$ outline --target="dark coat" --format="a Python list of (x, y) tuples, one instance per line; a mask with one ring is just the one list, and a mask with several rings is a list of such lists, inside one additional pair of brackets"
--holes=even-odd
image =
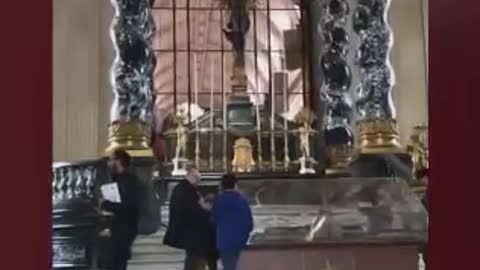
[(215, 249), (214, 231), (212, 226), (209, 221), (209, 212), (203, 209), (198, 202), (200, 198), (195, 187), (186, 180), (182, 180), (174, 189), (170, 199), (170, 203), (168, 228), (164, 240), (164, 244), (176, 248), (183, 249), (200, 254), (207, 255), (212, 253)]
[(115, 203), (107, 201), (104, 201), (101, 208), (114, 214), (111, 226), (111, 234), (113, 247), (115, 256), (129, 258), (131, 246), (138, 232), (139, 209), (141, 192), (142, 191), (140, 183), (137, 177), (133, 174), (128, 172), (123, 174), (113, 176), (113, 181), (118, 184), (121, 199), (121, 203)]

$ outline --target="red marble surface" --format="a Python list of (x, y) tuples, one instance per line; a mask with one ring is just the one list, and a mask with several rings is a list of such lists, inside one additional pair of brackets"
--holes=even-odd
[(335, 248), (301, 249), (299, 248), (276, 250), (272, 249), (264, 250), (247, 250), (242, 254), (239, 265), (239, 270), (344, 270), (414, 270), (418, 269), (418, 249), (414, 246), (347, 246), (343, 247)]

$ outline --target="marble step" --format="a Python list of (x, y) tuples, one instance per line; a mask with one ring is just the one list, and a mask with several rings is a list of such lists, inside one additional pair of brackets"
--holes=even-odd
[(185, 257), (184, 253), (165, 254), (151, 253), (140, 253), (142, 254), (137, 253), (137, 254), (133, 253), (130, 262), (130, 264), (166, 264), (179, 263), (183, 263)]
[(146, 263), (142, 264), (134, 264), (130, 263), (128, 266), (128, 270), (183, 270), (183, 262), (181, 263), (170, 263), (154, 264), (150, 264)]
[(164, 245), (150, 244), (144, 244), (140, 245), (134, 245), (132, 248), (132, 253), (133, 255), (140, 254), (161, 254), (168, 255), (183, 254), (183, 252), (184, 251), (171, 248)]

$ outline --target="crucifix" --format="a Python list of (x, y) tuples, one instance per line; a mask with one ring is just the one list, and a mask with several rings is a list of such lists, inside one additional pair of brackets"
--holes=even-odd
[(255, 0), (219, 0), (222, 7), (227, 9), (229, 13), (227, 23), (223, 30), (226, 38), (232, 44), (233, 52), (232, 83), (232, 91), (246, 91), (247, 87), (247, 80), (245, 70), (245, 54), (246, 35), (250, 28), (249, 7), (255, 4)]

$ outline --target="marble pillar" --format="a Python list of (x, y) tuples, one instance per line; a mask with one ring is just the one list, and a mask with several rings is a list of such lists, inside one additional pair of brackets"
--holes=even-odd
[(151, 137), (151, 131), (153, 80), (153, 73), (155, 66), (155, 57), (152, 47), (152, 40), (155, 33), (155, 26), (152, 15), (153, 0), (111, 0), (115, 13), (111, 26), (110, 33), (114, 48), (115, 56), (111, 71), (110, 77), (114, 98), (110, 114), (109, 137), (109, 144), (106, 150), (106, 155), (119, 148), (126, 150), (135, 155), (151, 155), (150, 143)]
[(321, 60), (321, 67), (324, 79), (321, 91), (322, 104), (325, 104), (325, 113), (323, 121), (323, 130), (325, 138), (327, 157), (327, 168), (326, 173), (343, 173), (347, 171), (351, 160), (351, 155), (353, 151), (354, 137), (351, 125), (352, 112), (353, 112), (349, 95), (352, 79), (351, 70), (346, 60), (350, 43), (346, 28), (346, 25), (349, 14), (349, 6), (346, 0), (327, 0), (322, 3), (322, 16), (320, 25), (323, 42), (323, 46)]
[(366, 154), (401, 153), (395, 109), (392, 98), (392, 89), (395, 83), (394, 73), (389, 60), (389, 56), (393, 43), (393, 34), (387, 19), (391, 0), (358, 0), (353, 16), (353, 28), (360, 41), (357, 51), (356, 62), (358, 66), (361, 83), (357, 90), (356, 110), (358, 117), (357, 124), (360, 152)]

